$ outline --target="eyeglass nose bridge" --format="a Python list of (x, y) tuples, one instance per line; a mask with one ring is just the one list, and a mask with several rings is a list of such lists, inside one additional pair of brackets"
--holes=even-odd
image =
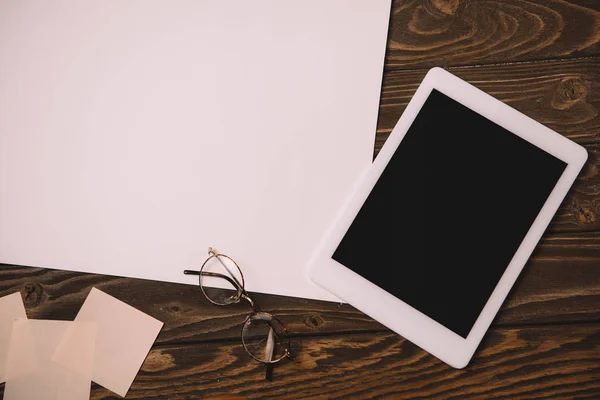
[(241, 298), (246, 299), (244, 300), (248, 301), (255, 313), (261, 313), (262, 311), (259, 306), (255, 303), (245, 290), (243, 290), (241, 296)]

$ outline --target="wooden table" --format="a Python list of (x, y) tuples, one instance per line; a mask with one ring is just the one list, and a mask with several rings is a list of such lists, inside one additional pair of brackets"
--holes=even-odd
[[(508, 298), (469, 366), (463, 370), (452, 369), (348, 305), (256, 294), (256, 299), (263, 308), (280, 315), (291, 331), (295, 360), (276, 366), (273, 383), (264, 381), (264, 367), (249, 359), (239, 341), (240, 327), (250, 309), (245, 303), (221, 309), (208, 303), (196, 287), (88, 274), (12, 266), (0, 266), (0, 296), (21, 290), (30, 318), (73, 319), (93, 285), (165, 322), (164, 328), (127, 397), (131, 399), (186, 399), (238, 395), (250, 398), (346, 397), (351, 398), (545, 398), (600, 398), (600, 116), (600, 2), (593, 0), (489, 0), (485, 1), (427, 0), (394, 1), (375, 150), (380, 148), (430, 66), (443, 67), (522, 112), (588, 148), (590, 159)], [(110, 391), (93, 384), (92, 399), (117, 398)]]

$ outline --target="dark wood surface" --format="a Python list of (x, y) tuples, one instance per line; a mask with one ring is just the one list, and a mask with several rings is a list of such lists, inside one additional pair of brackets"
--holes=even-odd
[[(0, 267), (0, 297), (20, 290), (30, 318), (72, 319), (94, 285), (166, 323), (127, 398), (137, 399), (171, 399), (216, 398), (233, 395), (251, 398), (423, 398), (523, 399), (600, 398), (600, 116), (600, 2), (593, 0), (513, 0), (501, 1), (417, 0), (394, 2), (389, 37), (375, 152), (381, 147), (430, 66), (443, 66), (462, 78), (587, 148), (590, 159), (525, 269), (468, 367), (463, 370), (454, 370), (348, 305), (257, 294), (256, 299), (262, 307), (278, 314), (289, 327), (296, 359), (276, 366), (273, 383), (264, 381), (264, 368), (248, 359), (239, 341), (240, 325), (249, 311), (245, 304), (222, 308), (209, 304), (195, 287), (131, 279), (6, 265)], [(92, 399), (117, 399), (111, 392), (93, 384)]]

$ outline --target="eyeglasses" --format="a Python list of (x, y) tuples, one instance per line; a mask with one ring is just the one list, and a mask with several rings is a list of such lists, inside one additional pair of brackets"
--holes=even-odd
[(190, 270), (184, 270), (185, 275), (198, 275), (200, 287), (205, 297), (213, 304), (223, 306), (239, 303), (242, 298), (249, 302), (254, 312), (247, 317), (242, 327), (241, 335), (243, 347), (249, 355), (256, 360), (267, 365), (266, 380), (272, 380), (272, 368), (274, 364), (286, 358), (291, 359), (290, 350), (290, 343), (287, 329), (277, 317), (261, 310), (244, 289), (244, 278), (240, 268), (234, 260), (223, 254), (217, 253), (210, 247), (208, 251), (209, 256), (203, 264), (200, 271)]

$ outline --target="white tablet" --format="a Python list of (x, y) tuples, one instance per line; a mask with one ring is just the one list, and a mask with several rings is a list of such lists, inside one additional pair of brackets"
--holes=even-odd
[(311, 261), (308, 273), (313, 281), (456, 369), (466, 366), (523, 267), (587, 159), (585, 149), (442, 69), (434, 68), (426, 76), (372, 166), (360, 180), (356, 190), (341, 210)]

